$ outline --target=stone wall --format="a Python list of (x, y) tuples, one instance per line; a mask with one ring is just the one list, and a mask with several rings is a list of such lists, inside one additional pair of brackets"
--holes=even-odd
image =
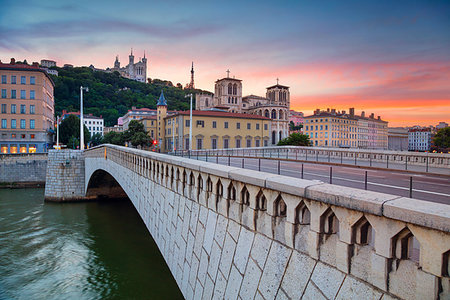
[(140, 214), (166, 261), (184, 296), (189, 299), (398, 299), (446, 299), (450, 297), (449, 261), (450, 245), (450, 211), (447, 205), (335, 186), (316, 181), (311, 181), (224, 166), (191, 160), (116, 146), (107, 146), (86, 151), (86, 180), (99, 168), (111, 174), (125, 191)]
[(86, 199), (85, 194), (85, 189), (84, 185), (85, 181), (85, 161), (82, 151), (76, 150), (50, 150), (48, 154), (48, 160), (45, 191), (45, 201), (57, 201), (59, 202), (81, 200)]
[(13, 184), (19, 183), (44, 184), (46, 179), (47, 159), (47, 154), (41, 153), (37, 153), (33, 154), (0, 154), (0, 183), (6, 184), (7, 183)]

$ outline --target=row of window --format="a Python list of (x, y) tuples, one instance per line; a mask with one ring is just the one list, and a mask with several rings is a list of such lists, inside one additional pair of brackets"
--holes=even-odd
[[(204, 149), (203, 146), (203, 138), (197, 138), (196, 141), (196, 145), (197, 145), (196, 149), (199, 150)], [(212, 138), (211, 141), (211, 149), (217, 149), (218, 147), (218, 139), (216, 138)], [(223, 148), (228, 149), (226, 148), (230, 148), (230, 140), (228, 139), (223, 139)], [(235, 148), (241, 148), (241, 139), (236, 139), (235, 142)], [(252, 140), (247, 138), (246, 143), (246, 147), (248, 148), (252, 147)], [(255, 147), (260, 147), (261, 143), (260, 139), (255, 139)], [(186, 148), (188, 148), (189, 142), (189, 138), (186, 138), (185, 141)], [(268, 141), (264, 139), (264, 146), (268, 146)]]
[[(10, 114), (16, 114), (17, 112), (17, 105), (15, 104), (11, 104), (10, 107)], [(1, 104), (1, 113), (6, 114), (7, 112), (7, 104)], [(20, 113), (22, 114), (26, 114), (26, 105), (22, 105), (24, 104), (20, 105)], [(35, 105), (30, 105), (29, 108), (29, 114), (35, 114)]]
[[(17, 127), (17, 123), (16, 119), (11, 119), (10, 122), (10, 128), (12, 129), (16, 129)], [(2, 129), (6, 129), (8, 128), (8, 124), (7, 119), (2, 119), (1, 122), (1, 127)], [(20, 122), (20, 129), (26, 129), (26, 121), (25, 119), (21, 119)], [(33, 119), (31, 119), (29, 123), (29, 128), (31, 129), (35, 129), (35, 120)]]
[(94, 131), (103, 131), (102, 128), (103, 127), (92, 127), (90, 126), (88, 127), (89, 131), (93, 130)]
[[(12, 89), (10, 92), (10, 98), (13, 99), (17, 99), (17, 90)], [(29, 98), (30, 100), (34, 100), (35, 98), (35, 90), (30, 90), (29, 93)], [(20, 99), (27, 99), (26, 96), (26, 90), (20, 90)], [(7, 91), (6, 89), (2, 89), (1, 92), (1, 98), (6, 99), (7, 97)]]
[(27, 149), (27, 145), (23, 144), (20, 144), (19, 146), (16, 144), (11, 144), (9, 147), (9, 153), (8, 150), (8, 145), (4, 144), (1, 144), (0, 147), (0, 152), (4, 154), (11, 153), (35, 153), (36, 151), (36, 146), (37, 145), (33, 144), (28, 145), (28, 152)]
[[(338, 119), (331, 119), (331, 122), (340, 123), (350, 124), (354, 124), (357, 122), (355, 121), (346, 120)], [(327, 118), (323, 119), (309, 119), (311, 120), (305, 119), (305, 123), (307, 123), (328, 122), (328, 119)]]
[[(202, 120), (197, 120), (196, 125), (198, 127), (202, 127), (202, 129), (205, 125), (205, 122)], [(185, 127), (190, 127), (190, 120), (185, 120)], [(227, 129), (229, 128), (229, 122), (225, 121), (224, 124), (224, 128)], [(217, 128), (217, 121), (213, 121), (212, 124), (212, 128)], [(238, 122), (236, 124), (236, 129), (241, 129), (241, 124), (242, 123)], [(258, 130), (260, 129), (260, 124), (258, 123), (256, 123), (255, 129)], [(251, 130), (251, 123), (247, 123), (247, 129), (250, 130)], [(268, 124), (264, 124), (264, 130), (268, 130)]]
[[(100, 125), (102, 124), (102, 121), (87, 121), (85, 120), (84, 122), (87, 126), (87, 124), (92, 125), (90, 124), (97, 125), (95, 124)], [(152, 124), (153, 126), (153, 122), (152, 120)]]
[[(22, 139), (26, 139), (27, 135), (22, 133), (18, 135), (16, 133), (12, 133), (10, 136), (11, 139), (15, 139), (19, 137)], [(8, 135), (5, 133), (2, 134), (2, 139), (4, 140), (8, 138)], [(35, 139), (35, 134), (30, 134), (29, 137), (31, 139)]]
[[(15, 75), (11, 75), (10, 78), (10, 84), (17, 84), (17, 76)], [(36, 80), (35, 76), (30, 76), (29, 79), (29, 83), (30, 85), (34, 85), (36, 84)], [(7, 75), (1, 75), (1, 82), (2, 84), (6, 84), (8, 83), (7, 79)], [(27, 81), (26, 76), (20, 76), (20, 84), (27, 84)]]

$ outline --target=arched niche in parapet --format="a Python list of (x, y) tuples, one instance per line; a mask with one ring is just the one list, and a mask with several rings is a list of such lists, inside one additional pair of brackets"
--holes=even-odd
[(420, 244), (408, 228), (405, 228), (392, 238), (392, 245), (393, 257), (397, 259), (397, 267), (400, 260), (410, 260), (414, 262), (420, 266)]
[(295, 209), (294, 220), (294, 248), (302, 252), (307, 253), (308, 251), (308, 234), (310, 230), (311, 215), (309, 210), (304, 201), (301, 201)]
[(216, 207), (216, 211), (218, 210), (218, 206), (220, 201), (222, 200), (223, 196), (223, 185), (220, 179), (219, 178), (216, 184), (216, 199), (215, 203)]
[(339, 240), (339, 220), (330, 206), (320, 217), (320, 233), (321, 231), (320, 240), (320, 244), (319, 248), (321, 261), (322, 261), (336, 267), (336, 258), (337, 244)]
[(210, 176), (208, 176), (206, 183), (206, 202), (209, 207), (209, 201), (213, 192), (213, 183)]
[(104, 170), (99, 169), (94, 172), (90, 177), (88, 183), (86, 191), (86, 197), (92, 199), (124, 199), (129, 197), (122, 187), (118, 182), (111, 174)]
[(197, 177), (197, 187), (196, 200), (198, 201), (200, 197), (200, 195), (204, 187), (203, 186), (203, 178), (201, 174), (200, 173)]

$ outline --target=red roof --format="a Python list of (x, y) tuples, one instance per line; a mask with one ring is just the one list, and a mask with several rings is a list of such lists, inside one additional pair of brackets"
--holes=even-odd
[[(218, 117), (239, 118), (252, 119), (269, 120), (271, 119), (263, 116), (251, 114), (235, 113), (228, 112), (214, 111), (205, 111), (193, 110), (192, 113), (193, 116), (199, 116)], [(191, 112), (187, 111), (181, 111), (174, 114), (175, 115), (185, 115), (189, 116)]]

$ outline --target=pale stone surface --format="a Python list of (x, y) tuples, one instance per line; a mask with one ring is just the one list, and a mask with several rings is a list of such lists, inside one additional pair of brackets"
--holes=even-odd
[(261, 293), (264, 298), (268, 299), (272, 299), (274, 298), (279, 287), (288, 261), (290, 257), (292, 250), (276, 242), (273, 242), (263, 272), (258, 289)]
[(206, 280), (203, 292), (203, 299), (212, 299), (215, 285), (211, 278), (208, 276), (206, 276)]
[(225, 294), (226, 285), (227, 283), (226, 279), (222, 274), (221, 272), (218, 272), (215, 284), (213, 299), (223, 299)]
[(219, 268), (224, 275), (225, 276), (229, 277), (228, 276), (233, 258), (236, 246), (236, 243), (231, 236), (231, 235), (227, 234), (225, 240), (224, 246), (223, 246), (221, 258), (219, 266)]
[(336, 295), (345, 277), (345, 274), (341, 272), (334, 268), (328, 266), (320, 262), (318, 262), (315, 267), (312, 275), (311, 279), (327, 298), (334, 298)]
[(273, 177), (273, 174), (265, 173), (247, 169), (235, 169), (229, 172), (229, 178), (233, 180), (244, 182), (250, 184), (261, 187), (265, 187), (267, 177), (268, 178)]
[(260, 268), (263, 269), (272, 243), (272, 241), (266, 237), (260, 234), (256, 234), (255, 237), (251, 252), (251, 256), (255, 261)]
[(368, 285), (363, 283), (360, 281), (355, 279), (350, 276), (347, 276), (341, 288), (340, 289), (336, 299), (344, 299), (342, 300), (351, 299), (356, 299), (354, 300), (363, 299), (380, 299), (382, 293), (372, 288)]
[(266, 180), (266, 187), (270, 189), (281, 191), (293, 195), (303, 197), (305, 196), (305, 190), (315, 185), (322, 184), (320, 181), (308, 180), (304, 180), (286, 176), (272, 176)]
[(194, 292), (194, 298), (192, 299), (202, 299), (203, 292), (203, 288), (199, 281), (197, 279), (197, 281)]
[(314, 268), (316, 261), (306, 255), (300, 253), (294, 250), (289, 262), (282, 282), (281, 287), (291, 299), (299, 299), (303, 293)]
[(241, 227), (237, 222), (230, 220), (228, 224), (228, 232), (232, 238), (233, 238), (235, 242), (237, 242), (239, 237), (239, 234)]
[(275, 299), (278, 300), (290, 300), (290, 299), (282, 289), (279, 289)]
[(224, 242), (225, 236), (227, 229), (228, 223), (228, 219), (221, 215), (218, 215), (216, 228), (215, 231), (214, 238), (217, 242), (219, 246), (222, 246)]
[(203, 285), (205, 281), (206, 276), (208, 267), (208, 256), (205, 250), (202, 250), (202, 254), (200, 260), (200, 261), (197, 278), (198, 278), (199, 282)]
[(262, 273), (261, 269), (257, 266), (253, 259), (249, 259), (248, 263), (242, 284), (239, 295), (243, 299), (253, 299), (255, 295)]
[(232, 266), (231, 271), (229, 276), (225, 293), (225, 299), (233, 299), (233, 300), (237, 298), (238, 294), (242, 281), (243, 277), (235, 267), (236, 266)]
[(206, 228), (203, 245), (204, 248), (208, 254), (210, 253), (214, 237), (215, 229), (216, 228), (217, 214), (210, 210), (209, 210), (207, 218)]
[(238, 242), (236, 248), (236, 252), (234, 256), (234, 263), (236, 267), (240, 272), (242, 274), (244, 274), (245, 269), (249, 256), (252, 244), (253, 244), (254, 233), (244, 228), (242, 228), (240, 233)]
[(304, 300), (325, 300), (327, 299), (314, 284), (310, 281), (301, 299)]

